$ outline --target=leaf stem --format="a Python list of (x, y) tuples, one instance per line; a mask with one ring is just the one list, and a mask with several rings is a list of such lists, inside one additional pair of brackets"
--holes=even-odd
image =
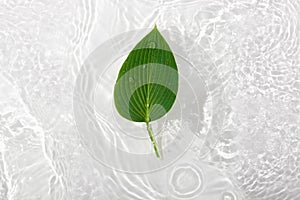
[(157, 158), (161, 158), (160, 157), (157, 145), (154, 137), (153, 134), (152, 128), (149, 122), (146, 122), (147, 128), (148, 133), (151, 141), (153, 145), (155, 152)]

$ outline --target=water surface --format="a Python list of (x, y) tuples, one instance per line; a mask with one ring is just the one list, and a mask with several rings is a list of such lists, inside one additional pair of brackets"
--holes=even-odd
[[(300, 110), (299, 49), (299, 17), (300, 2), (291, 0), (223, 1), (139, 0), (127, 1), (111, 0), (21, 1), (13, 0), (0, 3), (0, 166), (0, 199), (6, 200), (23, 199), (75, 200), (90, 199), (156, 199), (259, 200), (300, 200), (300, 165), (299, 114)], [(129, 122), (118, 116), (113, 104), (112, 89), (120, 66), (133, 46), (156, 24), (168, 41), (175, 55), (180, 74), (180, 88), (174, 107), (168, 115), (152, 124), (164, 156), (162, 160), (156, 159), (143, 124)]]

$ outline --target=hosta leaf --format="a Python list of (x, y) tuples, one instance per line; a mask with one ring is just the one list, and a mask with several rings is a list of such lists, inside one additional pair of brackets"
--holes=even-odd
[(159, 156), (155, 141), (153, 136), (151, 127), (149, 123), (162, 117), (169, 111), (174, 103), (178, 89), (178, 72), (174, 56), (168, 44), (155, 25), (152, 31), (145, 36), (134, 48), (130, 53), (120, 69), (114, 89), (114, 101), (117, 110), (121, 116), (131, 121), (138, 122), (144, 122), (147, 124), (147, 128), (150, 138), (154, 145), (157, 157)]

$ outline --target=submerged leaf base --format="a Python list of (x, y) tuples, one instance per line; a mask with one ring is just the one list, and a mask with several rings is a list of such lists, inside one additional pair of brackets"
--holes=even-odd
[(149, 136), (154, 148), (155, 152), (157, 158), (160, 158), (160, 156), (156, 141), (153, 135), (152, 127), (151, 126), (149, 122), (146, 122), (147, 129)]

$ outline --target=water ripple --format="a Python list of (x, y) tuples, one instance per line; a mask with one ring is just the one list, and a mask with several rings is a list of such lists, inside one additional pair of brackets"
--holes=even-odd
[(184, 199), (189, 199), (198, 196), (201, 191), (204, 184), (203, 182), (203, 178), (202, 173), (197, 167), (190, 165), (183, 165), (179, 166), (176, 166), (173, 170), (170, 175), (169, 181), (170, 189), (171, 193), (175, 196)]

